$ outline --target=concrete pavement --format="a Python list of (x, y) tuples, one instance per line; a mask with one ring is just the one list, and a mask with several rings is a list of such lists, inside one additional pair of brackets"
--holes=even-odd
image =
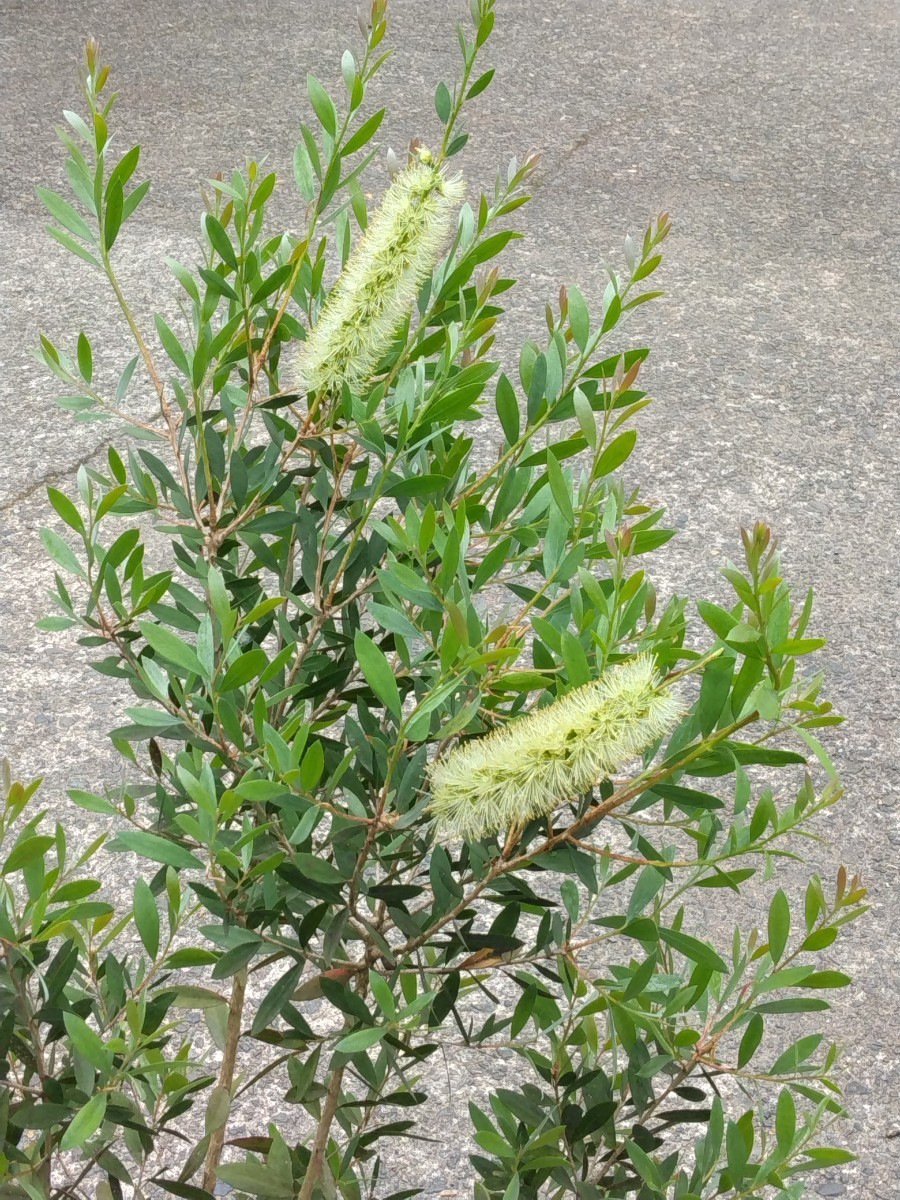
[[(604, 287), (602, 261), (620, 256), (622, 236), (665, 208), (676, 221), (661, 279), (669, 296), (636, 317), (633, 338), (654, 348), (647, 377), (658, 402), (640, 418), (641, 439), (629, 476), (668, 506), (681, 534), (663, 556), (666, 584), (682, 592), (723, 598), (718, 566), (737, 551), (737, 526), (760, 515), (781, 535), (791, 577), (818, 592), (816, 631), (827, 635), (831, 694), (849, 722), (830, 742), (847, 785), (847, 799), (819, 824), (832, 846), (812, 849), (811, 862), (827, 877), (840, 860), (864, 873), (875, 911), (829, 952), (858, 982), (836, 1000), (832, 1032), (844, 1042), (848, 1100), (855, 1116), (845, 1135), (861, 1161), (810, 1182), (809, 1194), (882, 1200), (899, 1195), (900, 1070), (897, 929), (900, 912), (900, 665), (897, 580), (900, 555), (898, 356), (900, 8), (891, 0), (839, 5), (818, 0), (606, 0), (501, 0), (488, 57), (498, 75), (478, 105), (466, 170), (473, 183), (490, 181), (494, 163), (537, 146), (546, 153), (536, 196), (522, 216), (529, 237), (511, 255), (521, 279), (503, 344), (507, 350), (541, 326), (543, 300), (571, 281), (597, 303)], [(62, 181), (61, 157), (52, 132), (62, 109), (77, 102), (75, 71), (86, 36), (99, 37), (123, 95), (117, 120), (142, 147), (154, 189), (117, 250), (128, 292), (143, 314), (171, 294), (162, 256), (193, 258), (198, 182), (214, 171), (265, 155), (286, 183), (276, 204), (288, 226), (296, 209), (289, 167), (308, 69), (336, 85), (341, 51), (359, 40), (351, 0), (243, 2), (0, 0), (0, 312), (0, 663), (0, 750), (22, 771), (47, 775), (47, 801), (62, 805), (65, 786), (94, 784), (120, 770), (104, 736), (125, 701), (67, 636), (35, 631), (50, 573), (37, 533), (50, 519), (43, 488), (122, 435), (111, 425), (76, 425), (55, 406), (53, 380), (26, 355), (41, 328), (64, 339), (89, 328), (100, 371), (111, 375), (127, 356), (124, 334), (108, 299), (84, 268), (47, 238), (33, 185)], [(377, 91), (392, 106), (382, 140), (400, 149), (413, 136), (434, 137), (433, 87), (456, 70), (455, 3), (391, 0), (393, 54)], [(465, 1146), (410, 1152), (420, 1185), (468, 1190)]]

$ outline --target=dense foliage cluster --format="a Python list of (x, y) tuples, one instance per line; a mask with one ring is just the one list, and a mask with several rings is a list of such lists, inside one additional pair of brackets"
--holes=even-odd
[[(388, 1140), (416, 1134), (436, 1051), (512, 1048), (521, 1081), (470, 1107), (475, 1194), (482, 1199), (799, 1196), (809, 1172), (853, 1157), (822, 1143), (822, 1128), (843, 1112), (832, 1072), (836, 1054), (799, 1014), (816, 1014), (848, 977), (819, 963), (841, 926), (864, 910), (858, 880), (811, 878), (801, 899), (769, 884), (780, 860), (841, 790), (816, 731), (838, 720), (809, 671), (811, 598), (796, 603), (764, 524), (743, 533), (742, 565), (724, 571), (734, 596), (726, 607), (677, 597), (661, 605), (639, 560), (673, 535), (620, 474), (633, 449), (646, 348), (622, 349), (622, 324), (646, 300), (670, 224), (663, 214), (626, 250), (594, 312), (573, 284), (546, 311), (546, 333), (505, 370), (490, 355), (511, 279), (499, 265), (539, 159), (510, 162), (488, 194), (464, 194), (458, 172), (467, 110), (494, 74), (478, 65), (494, 21), (492, 0), (473, 0), (473, 25), (460, 26), (461, 79), (434, 94), (440, 131), (430, 151), (414, 142), (378, 210), (369, 212), (361, 180), (372, 165), (384, 109), (366, 110), (372, 80), (384, 61), (385, 0), (374, 0), (362, 54), (345, 53), (341, 101), (310, 75), (311, 124), (301, 124), (293, 171), (305, 213), (300, 236), (270, 229), (267, 207), (277, 179), (256, 164), (213, 181), (196, 265), (170, 261), (181, 315), (156, 313), (152, 336), (129, 305), (117, 266), (120, 232), (146, 197), (137, 146), (120, 155), (106, 68), (91, 42), (82, 75), (86, 108), (61, 129), (70, 197), (39, 188), (55, 239), (110, 282), (137, 350), (110, 396), (95, 385), (91, 337), (40, 346), (76, 420), (124, 420), (128, 448), (78, 472), (76, 494), (49, 493), (63, 527), (43, 532), (57, 569), (51, 630), (76, 628), (96, 667), (134, 695), (111, 739), (129, 765), (123, 789), (69, 792), (72, 803), (100, 817), (104, 832), (78, 854), (33, 800), (35, 788), (4, 778), (0, 888), (0, 1173), (4, 1195), (54, 1200), (153, 1193), (207, 1200), (217, 1183), (275, 1200), (415, 1196), (393, 1180)], [(135, 876), (132, 902), (119, 912), (90, 872), (111, 850)], [(259, 1091), (283, 1095), (297, 1121), (234, 1135)], [(194, 1008), (222, 1057), (213, 1070), (186, 1012)], [(727, 895), (744, 917), (732, 937), (718, 938)]]

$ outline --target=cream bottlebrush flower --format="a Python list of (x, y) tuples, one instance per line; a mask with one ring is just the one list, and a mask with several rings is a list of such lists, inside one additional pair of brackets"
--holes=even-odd
[(446, 178), (427, 151), (420, 151), (418, 160), (395, 176), (358, 247), (354, 250), (300, 351), (297, 366), (298, 385), (305, 390), (337, 394), (345, 381), (351, 388), (367, 379), (390, 344), (395, 331), (412, 304), (423, 281), (433, 269), (449, 231), (455, 209), (465, 192), (461, 176)]
[(550, 813), (562, 803), (578, 797), (641, 752), (673, 726), (685, 710), (681, 698), (660, 682), (652, 656), (644, 654), (606, 671), (601, 678), (575, 690), (555, 702), (518, 719), (484, 737), (467, 742), (432, 764), (430, 771), (432, 798), (430, 806), (439, 839), (472, 841)]

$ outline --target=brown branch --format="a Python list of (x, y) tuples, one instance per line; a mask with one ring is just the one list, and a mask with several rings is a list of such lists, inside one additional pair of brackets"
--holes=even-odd
[[(240, 1038), (247, 977), (245, 970), (235, 974), (229, 1008), (223, 1057), (218, 1079), (218, 1086), (231, 1091), (233, 1083), (237, 1049)], [(228, 1118), (211, 1134), (204, 1166), (202, 1186), (206, 1191), (212, 1192), (216, 1183), (218, 1167), (224, 1145)]]
[(317, 1126), (309, 1164), (297, 1200), (311, 1200), (315, 1186), (320, 1177), (325, 1164), (325, 1155), (331, 1126), (339, 1103), (344, 1067), (335, 1068), (332, 1072), (321, 1115)]

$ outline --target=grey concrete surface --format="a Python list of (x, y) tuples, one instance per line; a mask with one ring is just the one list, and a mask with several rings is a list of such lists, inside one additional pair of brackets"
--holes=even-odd
[[(810, 850), (811, 863), (828, 877), (840, 861), (862, 871), (871, 890), (873, 913), (828, 953), (857, 977), (853, 991), (837, 996), (831, 1030), (845, 1045), (844, 1071), (853, 1120), (844, 1133), (860, 1162), (811, 1181), (808, 1194), (878, 1200), (900, 1196), (900, 1083), (898, 949), (900, 825), (898, 594), (900, 487), (898, 479), (898, 138), (900, 11), (895, 0), (742, 0), (501, 0), (490, 56), (497, 81), (480, 102), (465, 170), (475, 184), (490, 180), (494, 163), (536, 146), (546, 153), (540, 182), (512, 257), (521, 279), (503, 347), (540, 328), (543, 299), (574, 281), (596, 302), (603, 291), (602, 262), (619, 254), (623, 235), (663, 208), (675, 216), (664, 274), (668, 297), (636, 319), (632, 337), (654, 347), (648, 377), (658, 403), (641, 417), (641, 441), (630, 475), (669, 507), (681, 534), (664, 556), (666, 586), (722, 599), (718, 567), (737, 550), (737, 525), (764, 516), (782, 536), (786, 563), (799, 586), (815, 585), (833, 697), (850, 720), (830, 742), (847, 784), (846, 800), (819, 824), (831, 845)], [(104, 738), (124, 700), (65, 635), (36, 633), (50, 572), (37, 537), (48, 516), (43, 484), (70, 475), (117, 433), (111, 426), (75, 425), (55, 407), (53, 382), (27, 356), (40, 328), (64, 340), (85, 326), (95, 338), (99, 370), (111, 373), (127, 358), (125, 337), (107, 298), (83, 268), (47, 239), (33, 186), (62, 179), (52, 128), (77, 98), (74, 70), (86, 35), (101, 39), (123, 94), (118, 120), (141, 145), (154, 190), (117, 251), (126, 287), (142, 315), (171, 293), (161, 264), (165, 254), (192, 258), (198, 181), (217, 170), (265, 155), (287, 181), (277, 205), (288, 226), (297, 208), (290, 189), (290, 161), (308, 68), (336, 85), (341, 50), (358, 39), (352, 0), (110, 1), (0, 0), (0, 422), (0, 748), (21, 770), (46, 774), (48, 803), (62, 809), (65, 786), (94, 784), (120, 770)], [(383, 140), (401, 149), (412, 135), (434, 137), (433, 88), (455, 65), (454, 2), (391, 0), (393, 56), (378, 91), (393, 106)], [(414, 1149), (396, 1168), (436, 1191), (469, 1191), (462, 1096), (491, 1082), (481, 1059), (455, 1066), (441, 1121), (448, 1142)]]

